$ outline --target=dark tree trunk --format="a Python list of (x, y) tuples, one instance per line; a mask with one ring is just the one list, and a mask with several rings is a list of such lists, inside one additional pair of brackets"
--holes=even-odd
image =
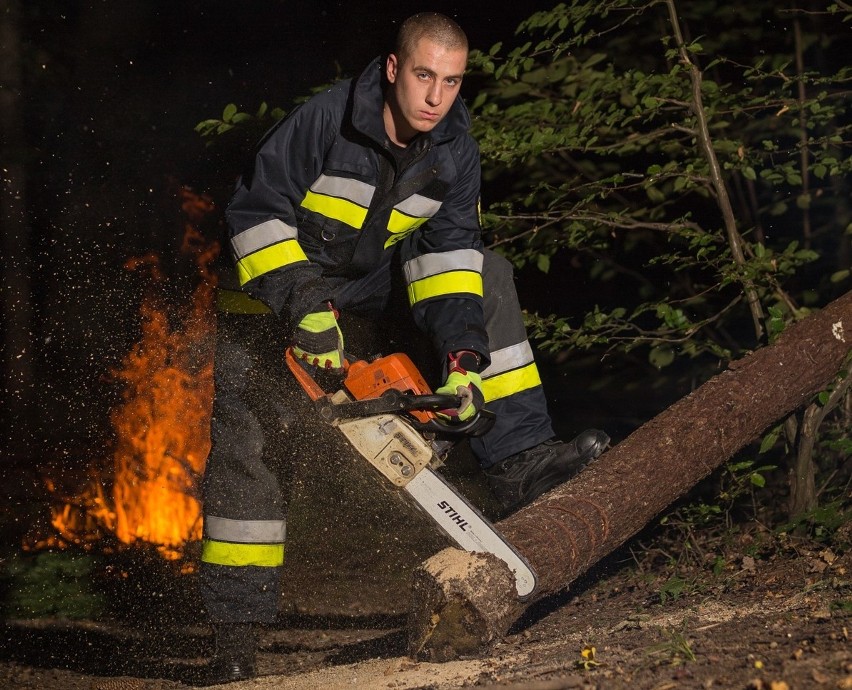
[[(776, 422), (803, 405), (832, 382), (847, 361), (852, 345), (852, 292), (846, 293), (821, 311), (790, 327), (775, 343), (729, 365), (727, 369), (635, 431), (574, 480), (558, 487), (499, 524), (500, 529), (530, 562), (539, 576), (538, 598), (557, 592), (642, 529), (651, 519)], [(507, 571), (503, 563), (449, 548), (423, 563), (415, 572), (409, 628), (410, 655), (440, 661), (483, 652), (499, 639), (530, 603), (517, 601), (510, 579), (487, 575), (492, 569)]]

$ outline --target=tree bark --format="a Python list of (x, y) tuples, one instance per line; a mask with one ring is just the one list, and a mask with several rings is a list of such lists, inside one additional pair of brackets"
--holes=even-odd
[[(635, 431), (576, 478), (560, 486), (498, 524), (503, 533), (529, 561), (538, 574), (537, 600), (565, 587), (601, 559), (641, 530), (651, 519), (767, 429), (827, 387), (849, 361), (852, 344), (852, 290), (818, 312), (791, 327), (774, 343), (730, 364), (727, 369)], [(532, 601), (518, 602), (511, 581), (488, 573), (494, 569), (509, 571), (501, 561), (482, 563), (480, 556), (448, 548), (422, 564), (415, 572), (409, 623), (409, 654), (438, 662), (489, 650)]]
[(852, 375), (847, 377), (835, 387), (824, 404), (812, 403), (805, 409), (796, 444), (791, 444), (796, 449), (790, 473), (789, 516), (791, 520), (815, 509), (819, 503), (815, 482), (815, 469), (813, 455), (813, 450), (817, 441), (819, 429), (826, 416), (844, 400), (852, 382)]

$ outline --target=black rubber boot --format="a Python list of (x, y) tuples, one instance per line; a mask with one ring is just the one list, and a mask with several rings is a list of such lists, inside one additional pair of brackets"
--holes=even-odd
[(255, 625), (239, 623), (240, 624), (220, 624), (215, 627), (215, 648), (214, 655), (206, 665), (200, 669), (196, 675), (188, 680), (191, 685), (203, 687), (212, 686), (251, 679), (256, 676), (256, 665), (255, 661), (258, 637)]
[(575, 476), (590, 463), (602, 454), (611, 439), (604, 431), (588, 429), (566, 444), (557, 440), (550, 440), (507, 458), (491, 467), (484, 469), (493, 493), (507, 512), (513, 512), (526, 505), (542, 494)]

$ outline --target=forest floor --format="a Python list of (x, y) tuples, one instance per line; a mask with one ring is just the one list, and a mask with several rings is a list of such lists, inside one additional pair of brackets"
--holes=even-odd
[[(406, 616), (410, 570), (444, 544), (412, 528), (410, 516), (399, 512), (359, 525), (341, 508), (332, 516), (292, 522), (280, 620), (262, 631), (257, 679), (225, 686), (241, 689), (335, 690), (339, 688), (447, 690), (466, 687), (530, 689), (655, 690), (727, 688), (747, 690), (852, 689), (852, 522), (819, 541), (791, 537), (752, 523), (704, 528), (689, 523), (652, 525), (565, 590), (533, 605), (488, 655), (435, 665), (407, 658)], [(174, 690), (212, 650), (212, 635), (200, 612), (193, 572), (179, 572), (198, 556), (189, 552), (183, 562), (167, 562), (139, 549), (129, 548), (98, 558), (61, 552), (25, 555), (7, 562), (4, 594), (6, 617), (0, 629), (0, 687), (33, 690)], [(346, 503), (362, 514), (373, 502), (359, 491)], [(26, 602), (42, 605), (40, 615), (21, 615)]]
[[(572, 589), (537, 604), (487, 656), (440, 664), (422, 663), (406, 658), (405, 612), (387, 604), (405, 604), (401, 598), (387, 596), (353, 572), (348, 592), (339, 578), (331, 592), (315, 587), (319, 600), (303, 602), (303, 611), (283, 614), (279, 623), (262, 632), (258, 679), (229, 685), (234, 688), (338, 689), (345, 688), (446, 690), (465, 687), (553, 690), (562, 688), (656, 690), (683, 688), (721, 688), (765, 690), (808, 688), (852, 688), (852, 649), (849, 638), (852, 616), (852, 559), (823, 545), (788, 542), (785, 547), (755, 553), (752, 537), (744, 534), (741, 553), (716, 573), (702, 566), (681, 566), (675, 576), (658, 543), (642, 553), (639, 542), (631, 546), (636, 557), (620, 564), (613, 560)], [(179, 679), (199, 665), (212, 646), (208, 628), (200, 622), (181, 623), (169, 615), (158, 621), (150, 610), (136, 620), (9, 619), (3, 627), (0, 687), (38, 690), (164, 690), (184, 687)], [(713, 547), (696, 534), (694, 548)]]

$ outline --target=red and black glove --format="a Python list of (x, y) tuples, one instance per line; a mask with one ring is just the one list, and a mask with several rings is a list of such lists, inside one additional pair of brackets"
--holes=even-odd
[(478, 372), (480, 364), (479, 355), (472, 351), (463, 350), (448, 354), (448, 373), (444, 384), (434, 392), (438, 394), (457, 395), (462, 399), (458, 408), (441, 410), (436, 413), (440, 416), (449, 419), (461, 421), (467, 421), (477, 414), (484, 404), (484, 396), (482, 390), (482, 381)]
[(337, 322), (338, 314), (330, 303), (321, 304), (313, 311), (305, 316), (299, 323), (293, 338), (293, 352), (294, 356), (307, 362), (312, 365), (327, 369), (342, 370), (344, 359), (344, 346), (342, 333)]

